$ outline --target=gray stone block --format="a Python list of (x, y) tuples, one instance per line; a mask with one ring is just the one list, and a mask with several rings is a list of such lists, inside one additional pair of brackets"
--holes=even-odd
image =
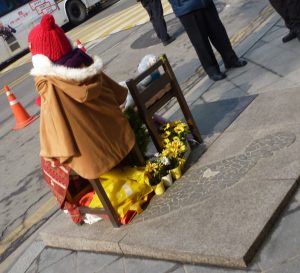
[(40, 232), (41, 237), (46, 245), (53, 247), (70, 249), (74, 250), (78, 250), (97, 251), (118, 254), (122, 254), (122, 253), (118, 245), (119, 240), (124, 237), (125, 233), (125, 228), (116, 229), (112, 227), (111, 223), (107, 220), (103, 220), (93, 225), (85, 225), (79, 226), (75, 225), (67, 215), (61, 214), (58, 217), (54, 218), (51, 222), (45, 229)]
[(142, 223), (134, 224), (124, 239), (119, 242), (120, 246), (125, 255), (138, 255), (160, 259), (173, 260), (189, 263), (197, 263), (216, 264), (227, 266), (243, 267), (252, 258), (258, 243), (272, 222), (274, 211), (281, 206), (283, 201), (294, 185), (295, 181), (245, 180), (232, 187), (227, 189), (206, 200), (197, 206), (182, 209), (156, 219)]

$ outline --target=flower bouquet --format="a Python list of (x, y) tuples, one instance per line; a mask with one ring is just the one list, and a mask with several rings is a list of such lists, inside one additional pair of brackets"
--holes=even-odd
[(167, 143), (161, 154), (161, 156), (166, 158), (169, 160), (170, 164), (169, 169), (170, 167), (170, 173), (171, 173), (174, 180), (178, 180), (182, 175), (182, 167), (185, 161), (183, 158), (184, 154), (186, 150), (186, 145), (181, 141), (177, 139), (176, 139), (171, 142)]
[[(168, 123), (165, 123), (160, 129), (161, 136), (163, 145), (165, 149), (169, 149), (169, 147), (173, 147), (173, 150), (177, 145), (177, 147), (181, 147), (181, 151), (176, 153), (176, 159), (178, 159), (182, 169), (183, 169), (184, 164), (188, 157), (191, 151), (191, 149), (187, 140), (187, 136), (190, 132), (188, 125), (179, 120), (178, 120), (173, 121)], [(180, 146), (179, 142), (181, 142)]]
[(167, 169), (166, 168), (162, 163), (160, 160), (154, 160), (150, 161), (147, 161), (145, 169), (145, 174), (149, 181), (149, 184), (153, 187), (154, 191), (157, 195), (161, 195), (165, 190), (163, 180), (162, 182), (162, 177), (166, 176), (168, 173)]

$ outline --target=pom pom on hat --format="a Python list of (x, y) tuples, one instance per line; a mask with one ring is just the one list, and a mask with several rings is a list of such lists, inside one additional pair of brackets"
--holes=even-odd
[(42, 17), (40, 24), (34, 27), (29, 34), (28, 39), (30, 50), (32, 55), (41, 54), (46, 56), (53, 62), (55, 62), (64, 56), (72, 51), (72, 46), (69, 40), (62, 29), (56, 24), (53, 15), (47, 14)]
[(44, 29), (49, 31), (50, 30), (54, 29), (56, 26), (54, 18), (51, 14), (47, 14), (43, 16), (40, 23), (41, 25)]

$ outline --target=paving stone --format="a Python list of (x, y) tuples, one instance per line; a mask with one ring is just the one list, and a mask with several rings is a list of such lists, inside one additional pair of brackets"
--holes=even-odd
[(171, 270), (178, 267), (176, 263), (172, 262), (155, 260), (137, 258), (133, 258), (128, 257), (124, 258), (123, 257), (124, 269), (125, 267), (125, 272), (132, 273), (155, 273), (172, 272)]
[(40, 253), (41, 253), (45, 246), (44, 246), (43, 242), (39, 241), (35, 241), (28, 247), (25, 253), (25, 254), (22, 255), (12, 267), (11, 269), (10, 267), (9, 273), (24, 273), (25, 270), (30, 267), (31, 264)]
[(299, 109), (300, 101), (299, 90), (293, 89), (295, 91), (291, 92), (277, 93), (276, 96), (274, 94), (268, 93), (261, 94), (255, 99), (255, 103), (251, 103), (243, 113), (227, 130), (227, 132), (240, 131), (247, 131), (258, 132), (264, 129), (269, 128), (283, 128), (291, 124), (297, 124), (298, 119), (300, 112), (300, 107)]
[(184, 267), (180, 265), (181, 266), (179, 266), (172, 271), (168, 271), (168, 273), (187, 273), (184, 268)]
[(76, 260), (77, 270), (78, 273), (84, 273), (82, 272), (89, 273), (98, 272), (106, 266), (112, 263), (120, 257), (116, 255), (110, 255), (98, 253), (84, 252), (77, 252)]
[(293, 259), (289, 260), (288, 260), (284, 262), (280, 265), (273, 268), (268, 271), (268, 273), (299, 273), (300, 263), (300, 256), (298, 256)]
[(245, 270), (239, 269), (222, 268), (214, 267), (208, 267), (210, 266), (205, 267), (197, 265), (184, 265), (185, 273), (255, 273), (260, 272), (258, 268), (257, 270), (257, 266), (256, 269), (243, 269)]
[[(255, 98), (255, 96), (248, 96), (246, 97), (236, 98), (224, 100), (208, 103), (204, 103), (200, 102), (194, 104), (191, 108), (192, 113), (195, 119), (200, 131), (203, 136), (211, 135), (216, 133), (220, 133), (224, 132), (231, 123), (238, 117), (241, 112), (245, 110), (248, 106)], [(173, 119), (179, 118), (175, 114), (172, 118)], [(203, 118), (208, 117), (210, 118)]]
[(105, 267), (98, 271), (95, 271), (95, 273), (122, 273), (120, 272), (124, 273), (128, 273), (125, 270), (123, 260), (124, 259), (120, 257), (120, 258), (105, 266)]
[[(279, 46), (274, 45), (271, 43), (260, 41), (247, 53), (247, 59), (262, 67), (266, 68), (267, 70), (272, 71), (283, 77), (291, 72), (296, 69), (298, 69), (298, 60), (296, 60), (298, 54), (297, 53), (286, 50), (285, 51)], [(265, 54), (266, 51), (269, 54)]]
[(222, 83), (219, 82), (215, 84), (210, 88), (209, 92), (204, 93), (201, 97), (202, 100), (203, 98), (203, 102), (207, 103), (217, 101), (231, 99), (233, 98), (246, 96), (248, 95), (241, 87), (236, 85), (230, 81), (229, 81), (225, 79)]
[(282, 263), (286, 262), (289, 258), (294, 257), (300, 255), (300, 238), (296, 235), (299, 233), (300, 219), (300, 209), (293, 211), (287, 211), (283, 216), (279, 222), (274, 228), (274, 230), (264, 245), (259, 255), (258, 262), (263, 270), (267, 270)]
[(72, 251), (56, 249), (52, 249), (46, 248), (41, 254), (28, 269), (25, 273), (35, 272), (44, 273), (65, 272), (66, 268), (67, 268), (69, 272), (76, 272), (76, 254)]
[(299, 83), (298, 83), (294, 81), (294, 77), (296, 77), (298, 76), (293, 74), (295, 73), (291, 73), (286, 76), (287, 77), (281, 78), (280, 78), (267, 85), (264, 86), (258, 90), (257, 89), (257, 93), (262, 93), (273, 92), (283, 93), (290, 89), (297, 88), (299, 88)]

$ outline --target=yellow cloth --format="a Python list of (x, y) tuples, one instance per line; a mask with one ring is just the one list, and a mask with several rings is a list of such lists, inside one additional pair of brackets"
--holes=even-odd
[[(104, 189), (114, 208), (118, 214), (122, 218), (126, 214), (128, 210), (134, 210), (138, 212), (136, 213), (141, 213), (142, 211), (141, 205), (147, 201), (147, 195), (154, 190), (147, 183), (144, 172), (144, 168), (125, 167), (127, 168), (116, 168), (100, 176), (100, 180)], [(103, 207), (97, 195), (95, 193), (94, 196), (89, 206), (89, 207), (94, 208), (101, 208)]]

